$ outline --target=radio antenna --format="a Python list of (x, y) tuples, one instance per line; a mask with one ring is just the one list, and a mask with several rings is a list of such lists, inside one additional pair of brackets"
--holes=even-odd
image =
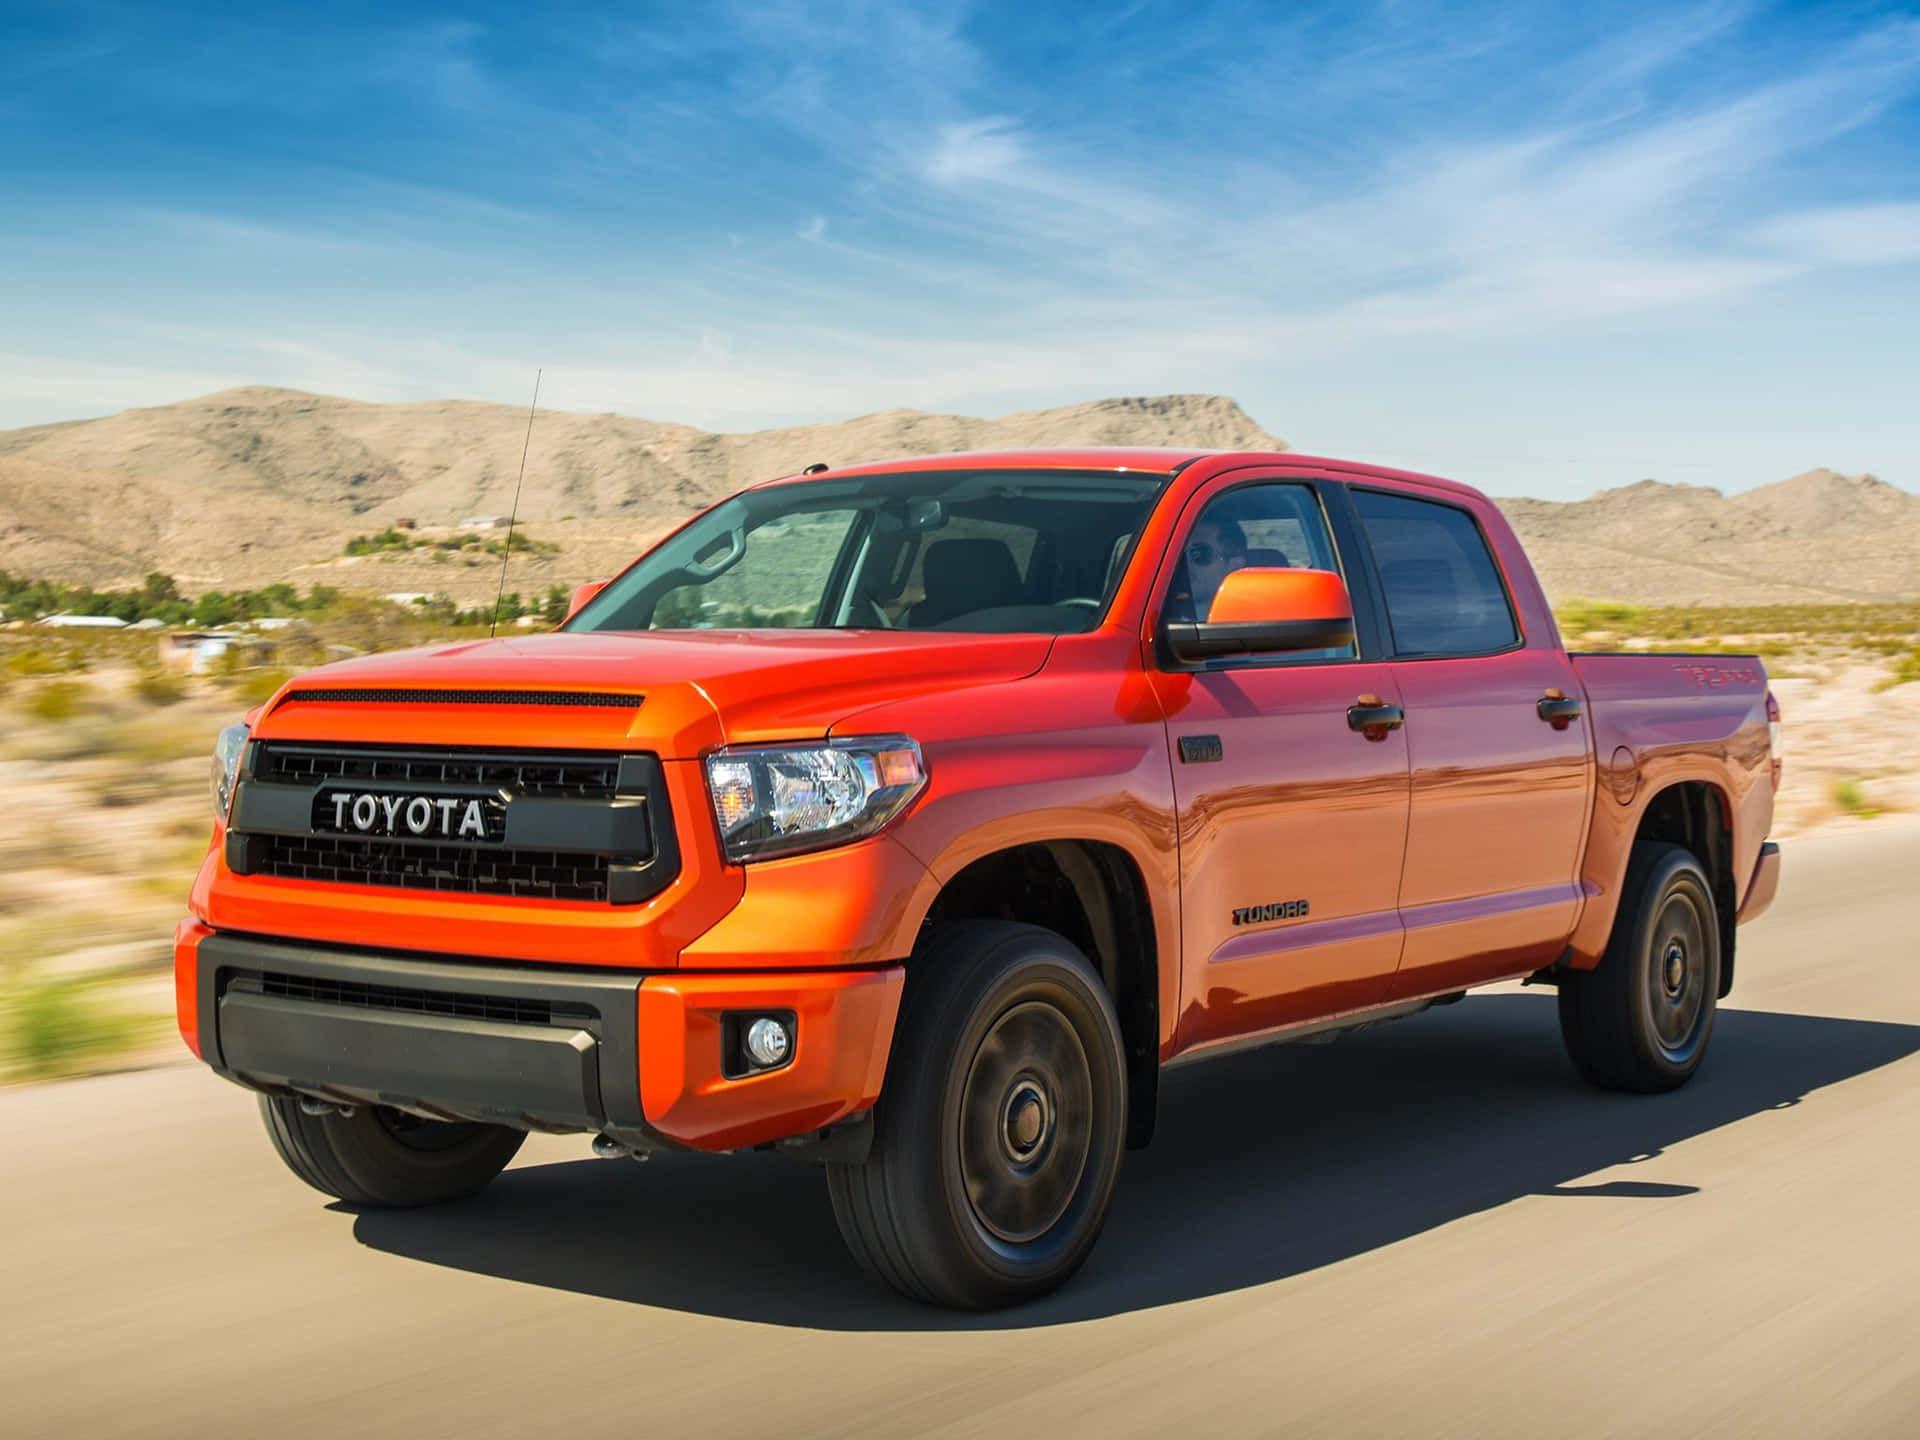
[(518, 504), (524, 479), (531, 434), (543, 369), (537, 369), (532, 402), (530, 407), (522, 459), (509, 518), (509, 525), (503, 550), (501, 571), (489, 633), (491, 638), (496, 634), (516, 521)]

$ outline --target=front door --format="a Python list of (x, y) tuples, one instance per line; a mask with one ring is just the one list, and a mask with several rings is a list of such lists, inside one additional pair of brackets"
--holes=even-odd
[(1480, 526), (1465, 506), (1402, 494), (1356, 488), (1350, 495), (1381, 579), (1397, 658), (1392, 668), (1402, 700), (1412, 773), (1412, 801), (1400, 904), (1407, 942), (1391, 995), (1399, 999), (1461, 987), (1547, 965), (1560, 953), (1574, 927), (1579, 899), (1577, 871), (1593, 789), (1588, 721), (1541, 705), (1541, 700), (1581, 694), (1570, 663), (1550, 632), (1524, 638), (1511, 598)]
[[(1152, 671), (1166, 714), (1179, 819), (1183, 955), (1182, 1008), (1176, 1043), (1182, 1050), (1371, 1005), (1383, 999), (1399, 960), (1402, 932), (1396, 906), (1409, 806), (1408, 752), (1403, 730), (1375, 728), (1370, 735), (1351, 729), (1349, 711), (1360, 702), (1394, 704), (1399, 698), (1391, 665), (1370, 653), (1377, 633), (1369, 611), (1357, 646), (1306, 655), (1241, 658), (1188, 668), (1158, 653)], [(1241, 565), (1284, 565), (1347, 572), (1356, 542), (1342, 519), (1347, 544), (1339, 546), (1315, 484), (1229, 478), (1192, 500), (1165, 582), (1161, 616), (1202, 618), (1222, 575)], [(1366, 604), (1356, 563), (1350, 589)]]

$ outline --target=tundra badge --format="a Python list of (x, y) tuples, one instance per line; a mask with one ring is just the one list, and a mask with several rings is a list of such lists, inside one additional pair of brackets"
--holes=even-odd
[(1304, 899), (1254, 906), (1237, 908), (1231, 913), (1234, 926), (1263, 923), (1276, 920), (1302, 918), (1309, 914), (1309, 902)]

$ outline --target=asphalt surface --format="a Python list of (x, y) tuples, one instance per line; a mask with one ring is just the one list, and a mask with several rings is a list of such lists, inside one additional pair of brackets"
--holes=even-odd
[(1920, 826), (1887, 824), (1788, 845), (1781, 901), (1742, 936), (1738, 979), (1699, 1079), (1671, 1097), (1620, 1097), (1583, 1089), (1562, 1058), (1550, 992), (1505, 990), (1326, 1046), (1281, 1047), (1171, 1074), (1155, 1147), (1130, 1156), (1107, 1234), (1077, 1281), (1048, 1301), (1000, 1316), (955, 1316), (903, 1302), (869, 1284), (842, 1252), (819, 1173), (775, 1156), (594, 1161), (581, 1138), (542, 1138), (478, 1201), (434, 1212), (355, 1214), (302, 1187), (270, 1152), (249, 1096), (193, 1066), (0, 1093), (0, 1434), (42, 1436), (1099, 1434), (1406, 1436), (1920, 1436)]

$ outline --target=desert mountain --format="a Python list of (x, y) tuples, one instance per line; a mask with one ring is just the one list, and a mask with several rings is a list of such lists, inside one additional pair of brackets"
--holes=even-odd
[[(341, 554), (347, 538), (409, 521), (426, 532), (510, 509), (527, 419), (519, 408), (458, 400), (389, 406), (258, 386), (99, 419), (0, 432), (0, 569), (108, 586), (135, 582), (150, 569), (174, 572), (189, 590), (256, 586), (279, 578), (375, 591), (444, 591), (469, 604), (491, 596), (492, 568), (467, 557), (432, 563), (424, 552), (351, 558)], [(519, 516), (530, 534), (560, 546), (552, 556), (515, 559), (509, 589), (534, 590), (610, 573), (679, 516), (743, 484), (819, 461), (835, 464), (902, 454), (1056, 444), (1187, 444), (1211, 448), (1286, 449), (1225, 396), (1180, 395), (1110, 400), (986, 419), (891, 410), (834, 424), (725, 435), (620, 415), (543, 411), (535, 422)], [(1700, 604), (1920, 598), (1920, 498), (1873, 478), (1816, 470), (1737, 494), (1647, 480), (1576, 502), (1501, 500), (1554, 595)]]
[(1514, 499), (1500, 501), (1557, 599), (1576, 595), (1671, 604), (1878, 601), (1920, 599), (1920, 498), (1870, 475), (1846, 476), (1826, 468), (1728, 496), (1712, 488), (1644, 481), (1572, 503)]
[[(94, 420), (0, 432), (0, 568), (104, 586), (132, 582), (151, 568), (172, 571), (190, 588), (250, 586), (281, 578), (387, 591), (444, 589), (469, 603), (491, 593), (481, 577), (413, 555), (369, 558), (357, 569), (341, 556), (345, 539), (404, 521), (436, 528), (510, 510), (528, 419), (515, 407), (460, 401), (383, 405), (262, 387), (251, 387)], [(808, 465), (956, 450), (1072, 444), (1185, 444), (1213, 448), (1286, 449), (1225, 397), (1178, 395), (1110, 400), (984, 419), (899, 410), (834, 424), (727, 435), (613, 414), (540, 413), (535, 420), (519, 514), (529, 533), (562, 546), (558, 557), (531, 562), (509, 584), (535, 588), (611, 572), (674, 520), (742, 485)]]

